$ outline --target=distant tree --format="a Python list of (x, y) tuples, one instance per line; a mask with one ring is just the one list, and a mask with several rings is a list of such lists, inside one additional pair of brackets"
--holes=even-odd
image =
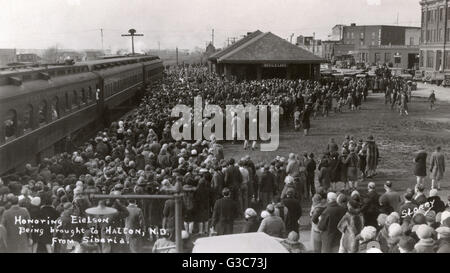
[(47, 62), (53, 63), (57, 61), (58, 57), (58, 51), (57, 46), (53, 46), (46, 49), (43, 53), (42, 59)]

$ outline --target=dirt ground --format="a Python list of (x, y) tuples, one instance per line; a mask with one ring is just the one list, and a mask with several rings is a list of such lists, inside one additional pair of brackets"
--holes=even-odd
[[(347, 109), (342, 113), (332, 114), (328, 117), (311, 120), (311, 135), (306, 137), (300, 132), (295, 131), (291, 128), (281, 128), (279, 149), (273, 152), (245, 151), (241, 144), (225, 144), (225, 155), (226, 159), (233, 157), (237, 160), (248, 154), (256, 162), (269, 162), (278, 155), (286, 157), (292, 152), (301, 154), (305, 152), (313, 152), (318, 159), (322, 154), (327, 143), (332, 136), (340, 146), (346, 134), (353, 135), (357, 139), (366, 139), (369, 135), (373, 135), (378, 145), (381, 156), (377, 176), (360, 184), (358, 189), (365, 190), (368, 182), (372, 181), (376, 183), (378, 192), (382, 194), (384, 181), (392, 181), (394, 190), (403, 192), (409, 187), (415, 187), (415, 178), (413, 171), (414, 165), (413, 160), (415, 152), (422, 146), (429, 152), (429, 158), (436, 146), (440, 145), (446, 155), (447, 169), (442, 182), (439, 194), (442, 200), (446, 200), (450, 193), (450, 90), (439, 89), (437, 107), (434, 111), (430, 111), (427, 99), (431, 89), (436, 87), (429, 85), (419, 85), (418, 91), (413, 91), (413, 97), (409, 105), (409, 116), (401, 116), (384, 104), (384, 94), (375, 93), (370, 95), (360, 111), (352, 112)], [(301, 219), (301, 241), (310, 249), (309, 240), (310, 236), (309, 201), (303, 205), (303, 215)], [(243, 222), (239, 221), (235, 226), (235, 233), (242, 228)], [(426, 180), (427, 194), (431, 183), (428, 176)]]
[[(428, 152), (430, 157), (436, 146), (440, 145), (446, 155), (446, 162), (450, 162), (450, 104), (446, 101), (438, 101), (437, 109), (430, 111), (427, 99), (428, 90), (423, 88), (413, 92), (412, 102), (409, 103), (409, 116), (400, 116), (398, 112), (392, 110), (384, 104), (384, 95), (377, 93), (370, 95), (360, 111), (352, 112), (347, 109), (342, 113), (332, 114), (326, 118), (321, 117), (311, 121), (311, 135), (306, 137), (300, 132), (295, 131), (291, 128), (284, 128), (280, 130), (280, 144), (277, 151), (269, 152), (262, 152), (258, 149), (254, 151), (245, 151), (241, 144), (225, 144), (225, 156), (228, 160), (231, 156), (237, 160), (248, 154), (256, 162), (269, 162), (278, 155), (287, 157), (290, 152), (302, 154), (304, 152), (312, 152), (316, 155), (316, 159), (320, 158), (329, 139), (333, 137), (340, 146), (346, 134), (353, 135), (357, 139), (366, 139), (369, 135), (373, 135), (378, 145), (381, 156), (377, 176), (360, 184), (358, 189), (365, 190), (368, 182), (372, 181), (376, 183), (378, 192), (382, 193), (384, 181), (390, 180), (395, 190), (404, 192), (408, 187), (414, 187), (415, 179), (413, 172), (414, 165), (413, 160), (414, 154), (422, 144)], [(450, 193), (450, 172), (446, 170), (439, 194), (444, 201)], [(309, 217), (305, 217), (309, 213), (309, 203), (307, 202), (303, 207), (305, 218), (301, 222), (306, 229), (309, 223)], [(431, 181), (427, 177), (426, 184), (428, 193)]]

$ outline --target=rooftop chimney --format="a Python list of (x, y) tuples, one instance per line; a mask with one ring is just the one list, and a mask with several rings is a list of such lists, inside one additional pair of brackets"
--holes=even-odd
[(356, 23), (351, 23), (352, 28), (353, 27), (356, 26)]

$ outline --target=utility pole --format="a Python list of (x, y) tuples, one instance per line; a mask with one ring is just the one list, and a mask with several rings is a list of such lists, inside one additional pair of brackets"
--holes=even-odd
[(104, 54), (104, 49), (103, 34), (103, 28), (100, 29), (101, 35), (101, 46), (103, 54)]
[(212, 29), (212, 41), (211, 42), (214, 47), (214, 29)]
[[(444, 13), (445, 11), (444, 26), (444, 40), (443, 44), (442, 67), (442, 72), (444, 72), (446, 67), (446, 61), (447, 63), (446, 56), (446, 44), (448, 37), (447, 29), (448, 23), (448, 0), (445, 0)], [(447, 84), (446, 82), (445, 84)]]
[(399, 24), (399, 12), (397, 12), (397, 20), (396, 23), (398, 27)]
[(315, 54), (315, 32), (313, 32), (313, 42), (312, 40), (313, 46), (313, 54)]
[(131, 37), (132, 45), (132, 55), (136, 54), (135, 53), (134, 48), (134, 37), (137, 36), (145, 36), (142, 34), (136, 34), (136, 30), (134, 29), (130, 29), (128, 32), (131, 34), (123, 34), (120, 36), (125, 37)]
[(178, 62), (179, 64), (178, 59), (178, 47), (176, 47), (176, 64), (178, 68)]

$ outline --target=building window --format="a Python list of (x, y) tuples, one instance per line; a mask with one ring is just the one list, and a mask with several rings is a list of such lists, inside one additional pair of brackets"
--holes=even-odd
[(432, 51), (427, 51), (427, 55), (426, 58), (427, 66), (425, 67), (429, 68), (433, 68), (434, 64), (434, 52)]
[(422, 67), (424, 66), (424, 52), (422, 49), (419, 54), (419, 66)]
[(385, 63), (390, 63), (391, 61), (391, 53), (385, 53)]
[(17, 113), (14, 109), (10, 109), (7, 113), (5, 118), (4, 120), (5, 140), (6, 141), (8, 141), (13, 139), (16, 137), (17, 129)]
[(450, 56), (448, 51), (446, 51), (444, 57), (445, 61), (445, 65), (444, 69), (450, 69), (450, 65), (449, 60), (450, 62), (449, 58)]
[(377, 63), (377, 64), (381, 62), (381, 56), (380, 55), (382, 54), (378, 53), (375, 53), (375, 57), (374, 60), (375, 58), (375, 63)]

